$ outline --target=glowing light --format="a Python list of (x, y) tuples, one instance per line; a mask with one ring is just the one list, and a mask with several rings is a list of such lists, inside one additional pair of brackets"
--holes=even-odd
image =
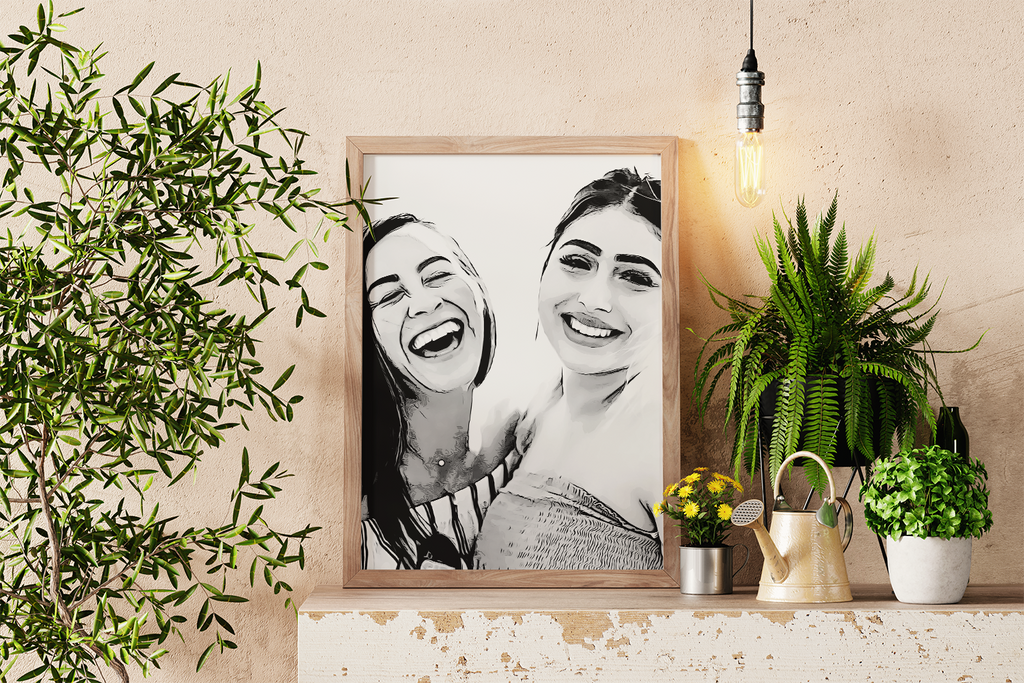
[(760, 203), (765, 193), (765, 174), (764, 151), (762, 135), (760, 131), (741, 131), (736, 140), (735, 169), (735, 192), (738, 201), (745, 207), (753, 207)]

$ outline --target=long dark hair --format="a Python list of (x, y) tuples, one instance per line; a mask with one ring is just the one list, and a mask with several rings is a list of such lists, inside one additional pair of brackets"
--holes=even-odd
[(582, 217), (604, 209), (621, 206), (630, 212), (646, 220), (652, 227), (652, 232), (661, 240), (661, 182), (648, 175), (641, 177), (636, 171), (624, 168), (610, 171), (600, 178), (591, 182), (577, 192), (570, 206), (557, 224), (543, 265), (542, 272), (546, 271), (551, 256), (560, 238), (567, 228)]
[[(417, 568), (426, 552), (435, 559), (450, 564), (458, 558), (454, 546), (444, 538), (423, 527), (413, 516), (407, 482), (399, 469), (410, 440), (403, 406), (416, 396), (409, 380), (398, 371), (387, 357), (375, 335), (364, 282), (363, 297), (363, 329), (362, 491), (366, 498), (368, 515), (376, 521), (383, 540), (402, 568)], [(483, 325), (481, 362), (472, 385), (477, 387), (487, 375), (493, 359), (496, 343), (495, 320), (478, 273), (456, 242), (445, 236), (459, 266), (476, 285), (482, 309)], [(379, 220), (363, 232), (363, 269), (372, 248), (389, 234), (409, 224), (417, 224), (436, 231), (435, 226), (406, 213)]]

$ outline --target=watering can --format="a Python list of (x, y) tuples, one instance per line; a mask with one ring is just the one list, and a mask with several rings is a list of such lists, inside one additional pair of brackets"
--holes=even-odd
[[(781, 465), (774, 481), (774, 502), (770, 536), (763, 524), (764, 504), (756, 499), (744, 501), (734, 509), (731, 520), (734, 525), (752, 528), (765, 558), (757, 597), (760, 601), (811, 603), (843, 602), (852, 600), (844, 554), (852, 536), (852, 510), (845, 498), (837, 497), (831, 470), (820, 457), (807, 451), (799, 451), (788, 457)], [(781, 478), (786, 466), (799, 457), (811, 458), (821, 465), (828, 479), (830, 494), (819, 510), (794, 510), (780, 493)], [(837, 514), (834, 506), (837, 501), (845, 512), (843, 537), (839, 535)]]

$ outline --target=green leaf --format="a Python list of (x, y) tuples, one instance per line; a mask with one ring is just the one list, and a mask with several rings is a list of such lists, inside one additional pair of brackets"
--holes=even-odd
[(296, 366), (293, 364), (285, 370), (275, 383), (273, 386), (271, 391), (276, 392), (279, 388), (285, 384), (292, 374)]
[(138, 73), (129, 86), (127, 86), (116, 92), (115, 95), (119, 94), (126, 91), (129, 93), (133, 92), (145, 79), (149, 74), (154, 66), (155, 62), (151, 62)]
[(196, 671), (199, 672), (205, 664), (208, 659), (212, 653), (217, 644), (212, 642), (204, 651), (200, 657), (197, 664)]
[(180, 74), (181, 73), (175, 73), (168, 77), (155, 88), (152, 94), (153, 98), (168, 88), (169, 86), (173, 84)]

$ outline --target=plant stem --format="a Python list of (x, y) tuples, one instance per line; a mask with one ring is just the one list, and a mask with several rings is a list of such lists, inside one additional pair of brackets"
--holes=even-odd
[(39, 489), (41, 493), (41, 503), (50, 549), (50, 571), (49, 592), (51, 601), (57, 611), (62, 623), (71, 630), (74, 624), (69, 611), (60, 596), (60, 567), (61, 547), (54, 523), (53, 515), (50, 505), (50, 497), (53, 491), (47, 491), (46, 482), (45, 463), (49, 440), (49, 428), (44, 423), (43, 431), (37, 463), (37, 472), (39, 479)]

